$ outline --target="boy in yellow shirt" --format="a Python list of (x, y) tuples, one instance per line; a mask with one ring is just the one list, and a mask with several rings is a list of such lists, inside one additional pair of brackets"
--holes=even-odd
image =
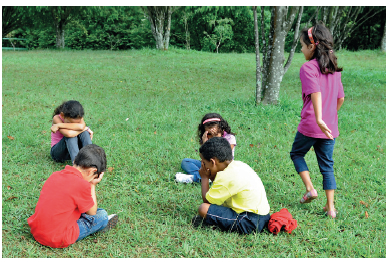
[[(249, 234), (253, 232), (261, 232), (268, 222), (270, 218), (270, 207), (267, 199), (265, 190), (261, 180), (252, 168), (240, 161), (232, 160), (232, 151), (229, 142), (225, 139), (221, 137), (214, 137), (209, 140), (200, 147), (200, 154), (202, 165), (199, 171), (201, 178), (201, 187), (203, 202), (198, 208), (199, 215), (193, 218), (192, 223), (194, 227), (199, 226), (202, 222), (206, 225), (217, 225), (222, 231), (238, 232), (244, 234)], [(210, 189), (209, 187), (209, 179), (214, 182)]]

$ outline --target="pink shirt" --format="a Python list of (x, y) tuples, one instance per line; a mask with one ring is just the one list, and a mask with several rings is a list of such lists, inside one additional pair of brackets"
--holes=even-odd
[[(52, 147), (56, 144), (64, 137), (62, 133), (58, 131), (55, 133), (51, 132), (51, 147)], [(64, 122), (64, 118), (63, 120), (60, 115), (58, 115), (62, 121), (63, 122)]]
[(310, 94), (318, 92), (321, 92), (322, 102), (322, 118), (323, 120), (331, 131), (334, 138), (339, 136), (338, 126), (337, 103), (337, 98), (344, 98), (344, 92), (341, 80), (341, 73), (337, 72), (325, 75), (321, 73), (319, 65), (316, 59), (314, 59), (303, 64), (300, 70), (300, 78), (302, 86), (302, 93), (303, 107), (301, 113), (301, 120), (298, 127), (298, 131), (304, 135), (310, 137), (328, 139), (324, 133), (321, 130), (317, 124)]
[(232, 154), (234, 160), (234, 152), (236, 144), (236, 140), (235, 136), (224, 131), (223, 136), (231, 145), (234, 145), (234, 147), (232, 151)]

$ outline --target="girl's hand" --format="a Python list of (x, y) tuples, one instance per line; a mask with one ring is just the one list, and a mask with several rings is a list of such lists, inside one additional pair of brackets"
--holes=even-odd
[(208, 137), (208, 131), (205, 131), (202, 137), (202, 141), (203, 145), (209, 138)]
[(53, 124), (51, 127), (51, 132), (56, 133), (59, 129), (59, 128), (57, 124)]
[(201, 179), (205, 179), (208, 180), (210, 178), (211, 174), (210, 170), (206, 168), (204, 163), (202, 161), (201, 166), (201, 167), (199, 171), (199, 172)]
[(333, 136), (331, 134), (332, 132), (327, 126), (323, 120), (318, 120), (317, 123), (321, 130), (329, 139), (333, 140)]
[(91, 141), (93, 138), (93, 132), (88, 126), (87, 130), (90, 135)]
[(97, 175), (93, 176), (95, 177), (90, 181), (90, 184), (95, 185), (96, 185), (102, 180), (104, 173), (103, 171), (97, 178)]

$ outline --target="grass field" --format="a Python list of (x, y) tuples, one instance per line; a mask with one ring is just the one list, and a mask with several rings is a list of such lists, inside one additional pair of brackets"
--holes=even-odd
[[(338, 61), (344, 68), (342, 79), (345, 91), (345, 102), (339, 113), (340, 134), (335, 147), (335, 175), (338, 187), (335, 193), (335, 205), (339, 212), (337, 219), (330, 219), (323, 214), (325, 196), (314, 152), (309, 152), (306, 158), (319, 198), (310, 204), (302, 205), (298, 203), (305, 190), (289, 156), (299, 120), (302, 105), (299, 69), (304, 62), (303, 54), (296, 54), (292, 65), (282, 81), (279, 104), (274, 106), (254, 106), (255, 54), (218, 54), (172, 49), (166, 52), (147, 50), (117, 52), (101, 51), (49, 51), (3, 52), (2, 57), (2, 258), (25, 257), (269, 257), (386, 257), (386, 55), (378, 51), (338, 52)], [(62, 102), (71, 99), (79, 100), (86, 110), (85, 120), (94, 132), (93, 142), (106, 150), (109, 170), (97, 188), (98, 205), (111, 213), (119, 213), (119, 222), (116, 228), (105, 234), (95, 234), (64, 249), (54, 249), (40, 245), (30, 233), (26, 218), (32, 215), (42, 186), (51, 173), (64, 168), (64, 164), (54, 163), (49, 156), (51, 118), (54, 108)], [(272, 213), (286, 207), (298, 222), (298, 228), (290, 234), (283, 232), (275, 236), (268, 232), (244, 236), (207, 229), (193, 228), (189, 223), (202, 202), (200, 185), (174, 183), (174, 173), (181, 171), (180, 164), (183, 157), (199, 158), (196, 128), (202, 116), (209, 112), (218, 112), (228, 121), (238, 140), (234, 158), (247, 163), (258, 173), (266, 189)]]

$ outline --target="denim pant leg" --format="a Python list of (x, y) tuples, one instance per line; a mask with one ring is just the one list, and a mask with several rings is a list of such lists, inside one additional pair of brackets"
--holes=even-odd
[(186, 158), (182, 160), (181, 167), (187, 174), (193, 175), (193, 181), (196, 182), (200, 182), (201, 178), (198, 171), (201, 167), (201, 162), (202, 161), (193, 159)]
[(82, 213), (80, 218), (77, 221), (78, 227), (79, 225), (80, 234), (77, 240), (78, 241), (90, 235), (103, 229), (107, 226), (108, 222), (108, 215), (106, 211), (104, 209), (98, 208), (96, 214), (97, 215), (92, 216), (85, 213)]
[(63, 137), (59, 142), (52, 147), (51, 146), (50, 154), (53, 160), (57, 162), (63, 162), (71, 159), (67, 148), (65, 137)]
[(308, 137), (304, 135), (297, 131), (290, 155), (291, 158), (294, 164), (297, 173), (299, 173), (303, 171), (309, 171), (309, 170), (304, 158), (306, 154), (314, 144), (315, 144), (316, 140), (315, 138)]
[(90, 137), (89, 132), (85, 131), (81, 133), (76, 137), (68, 138), (66, 137), (65, 139), (67, 148), (72, 162), (73, 162), (80, 149), (85, 146), (89, 144), (92, 144)]
[(328, 139), (318, 139), (314, 146), (315, 152), (320, 170), (321, 173), (323, 177), (323, 189), (325, 190), (336, 189), (336, 184), (334, 174), (333, 163), (334, 165), (333, 157), (333, 153), (335, 142), (335, 137), (334, 140)]

